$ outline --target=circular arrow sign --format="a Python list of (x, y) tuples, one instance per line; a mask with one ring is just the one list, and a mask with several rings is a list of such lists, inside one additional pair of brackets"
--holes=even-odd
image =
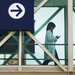
[(11, 5), (10, 6), (8, 10), (8, 12), (11, 18), (12, 17), (14, 19), (19, 19), (23, 17), (25, 13), (25, 9), (23, 5), (19, 3), (14, 3)]

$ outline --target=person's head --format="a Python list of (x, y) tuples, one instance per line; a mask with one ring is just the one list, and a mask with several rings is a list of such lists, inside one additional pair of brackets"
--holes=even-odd
[(48, 30), (54, 31), (52, 30), (57, 26), (52, 22), (50, 22), (47, 27), (47, 31)]

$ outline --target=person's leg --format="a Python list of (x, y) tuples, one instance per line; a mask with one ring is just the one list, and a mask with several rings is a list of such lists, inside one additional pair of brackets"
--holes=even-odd
[[(49, 61), (50, 62), (49, 58), (48, 60), (45, 60), (42, 65), (48, 65)], [(58, 61), (59, 61), (59, 59), (56, 49), (55, 51), (55, 56)], [(56, 62), (55, 65), (57, 65)]]
[(47, 64), (51, 61), (49, 60), (45, 60), (42, 65), (49, 65)]
[[(56, 49), (55, 51), (55, 56), (58, 61), (59, 61), (59, 59)], [(56, 62), (55, 65), (57, 65)]]

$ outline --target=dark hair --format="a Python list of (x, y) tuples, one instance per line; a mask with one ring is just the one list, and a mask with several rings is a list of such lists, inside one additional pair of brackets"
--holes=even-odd
[(51, 27), (55, 28), (57, 26), (52, 22), (50, 22), (47, 27), (47, 30), (50, 30)]

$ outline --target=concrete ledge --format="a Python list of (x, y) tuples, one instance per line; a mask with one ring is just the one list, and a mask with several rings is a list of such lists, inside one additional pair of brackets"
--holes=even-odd
[(62, 73), (58, 72), (54, 73), (56, 72), (52, 73), (54, 72), (44, 72), (46, 73), (42, 72), (0, 72), (0, 75), (75, 75), (75, 73), (71, 73), (63, 72)]
[[(20, 67), (22, 68), (22, 71), (18, 71), (19, 66), (0, 66), (0, 75), (75, 75), (75, 66), (74, 68), (73, 66), (74, 70), (73, 72), (67, 72), (69, 71), (65, 72), (63, 71), (57, 66), (24, 66)], [(63, 66), (66, 68), (67, 70), (67, 66)]]
[[(63, 72), (62, 68), (61, 70), (60, 67), (56, 66), (22, 66), (19, 68), (22, 68), (22, 71), (21, 72)], [(19, 66), (0, 66), (0, 72), (19, 72), (18, 70)], [(67, 70), (67, 66), (63, 66), (66, 68)]]

